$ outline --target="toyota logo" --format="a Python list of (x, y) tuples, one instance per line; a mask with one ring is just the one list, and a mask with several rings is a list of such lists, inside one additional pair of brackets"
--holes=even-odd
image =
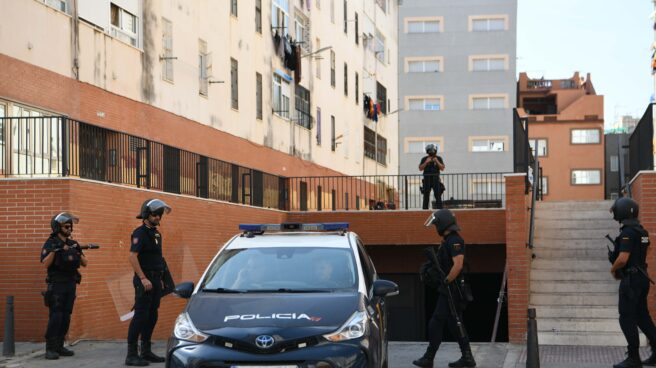
[(274, 343), (274, 339), (272, 336), (266, 335), (261, 335), (257, 337), (256, 336), (255, 342), (256, 346), (262, 349), (266, 349), (272, 347)]

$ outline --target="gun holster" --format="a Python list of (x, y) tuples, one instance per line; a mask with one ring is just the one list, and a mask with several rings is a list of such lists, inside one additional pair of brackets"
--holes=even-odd
[(43, 295), (44, 302), (44, 306), (49, 308), (50, 306), (54, 304), (53, 299), (52, 285), (49, 283), (47, 284), (47, 288), (46, 290), (41, 292), (42, 297)]
[(164, 270), (162, 276), (163, 289), (162, 290), (162, 297), (163, 297), (171, 293), (175, 290), (175, 283), (173, 279), (167, 264), (165, 260), (164, 261)]

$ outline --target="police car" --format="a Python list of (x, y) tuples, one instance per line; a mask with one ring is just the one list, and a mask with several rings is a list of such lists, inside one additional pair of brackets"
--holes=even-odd
[(176, 286), (176, 294), (189, 300), (183, 312), (178, 316), (167, 349), (167, 367), (275, 367), (279, 368), (388, 367), (387, 322), (385, 297), (398, 294), (398, 286), (390, 281), (378, 279), (374, 266), (358, 236), (348, 230), (348, 223), (295, 224), (240, 224), (241, 233), (230, 239), (214, 258), (196, 285), (188, 281)]

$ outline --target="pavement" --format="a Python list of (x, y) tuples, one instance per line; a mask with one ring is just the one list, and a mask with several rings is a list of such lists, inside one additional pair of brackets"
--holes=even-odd
[[(126, 341), (104, 341), (79, 341), (69, 348), (75, 351), (76, 355), (72, 357), (63, 357), (58, 360), (44, 360), (44, 343), (21, 342), (16, 344), (16, 356), (12, 358), (0, 357), (0, 368), (96, 368), (123, 367), (126, 350)], [(625, 348), (619, 347), (578, 346), (540, 346), (540, 368), (594, 368), (609, 367), (623, 359)], [(472, 350), (479, 368), (517, 368), (526, 366), (526, 357), (525, 346), (505, 343), (472, 343)], [(413, 368), (411, 361), (422, 355), (427, 344), (423, 342), (390, 342), (389, 368)], [(444, 343), (437, 354), (434, 367), (447, 367), (448, 362), (456, 360), (461, 356), (456, 343)], [(153, 347), (154, 352), (164, 356), (165, 341), (156, 341)], [(642, 357), (648, 356), (650, 352), (648, 348), (641, 348)], [(164, 364), (151, 364), (152, 367), (164, 367)]]

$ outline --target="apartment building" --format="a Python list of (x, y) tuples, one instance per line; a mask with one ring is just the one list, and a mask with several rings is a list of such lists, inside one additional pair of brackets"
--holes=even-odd
[[(485, 0), (476, 2), (452, 0), (406, 0), (399, 8), (399, 96), (403, 111), (399, 120), (400, 173), (418, 173), (418, 165), (427, 144), (437, 144), (439, 155), (443, 157), (446, 165), (444, 174), (512, 172), (512, 124), (516, 90), (515, 73), (517, 0)], [(484, 194), (498, 186), (485, 184), (471, 187), (475, 191)]]
[(539, 159), (543, 175), (542, 183), (544, 200), (560, 201), (567, 200), (604, 200), (604, 140), (603, 96), (596, 94), (589, 72), (584, 78), (577, 72), (570, 78), (556, 80), (532, 79), (523, 71), (519, 76), (518, 87), (518, 109), (520, 116), (528, 118), (529, 141), (534, 153)]
[[(161, 142), (168, 145), (279, 175), (392, 174), (397, 172), (397, 114), (390, 113), (397, 109), (397, 4), (389, 0), (259, 0), (247, 1), (105, 0), (84, 1), (62, 0), (29, 0), (25, 1), (3, 1), (0, 21), (6, 29), (25, 29), (26, 18), (30, 20), (29, 32), (0, 32), (0, 56), (5, 76), (0, 84), (0, 116), (36, 116), (63, 115), (98, 126)], [(364, 107), (365, 97), (378, 114), (368, 118)], [(64, 76), (66, 83), (48, 83), (54, 79), (43, 75)], [(153, 110), (167, 118), (155, 120)], [(53, 132), (50, 139), (55, 140), (61, 133)], [(17, 135), (20, 128), (4, 136)]]

